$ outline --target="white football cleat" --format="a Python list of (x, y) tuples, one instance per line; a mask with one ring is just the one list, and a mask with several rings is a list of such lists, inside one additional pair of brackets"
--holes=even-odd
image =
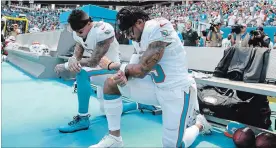
[(213, 126), (211, 126), (203, 115), (199, 114), (200, 115), (197, 115), (196, 119), (196, 123), (197, 123), (203, 126), (203, 128), (200, 132), (202, 133), (200, 134), (207, 135), (212, 134), (212, 129), (211, 131), (212, 127)]
[(118, 140), (114, 138), (114, 137), (110, 135), (106, 135), (99, 143), (95, 145), (92, 145), (88, 148), (109, 148), (114, 147), (118, 148), (123, 147), (123, 142), (122, 140)]

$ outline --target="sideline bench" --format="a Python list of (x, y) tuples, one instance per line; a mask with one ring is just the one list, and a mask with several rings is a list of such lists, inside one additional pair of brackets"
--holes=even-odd
[[(257, 83), (247, 83), (240, 81), (233, 81), (228, 79), (222, 78), (212, 77), (210, 78), (195, 78), (196, 83), (198, 84), (227, 88), (242, 91), (252, 93), (269, 96), (276, 97), (276, 85), (271, 84)], [(212, 73), (219, 62), (220, 60), (223, 56), (224, 49), (222, 48), (209, 48), (205, 47), (199, 48), (192, 47), (188, 47), (184, 49), (186, 49), (188, 56), (188, 61), (189, 69), (206, 72), (210, 72)], [(227, 126), (230, 121), (228, 120), (222, 119), (208, 115), (205, 115), (206, 119), (215, 126)], [(251, 126), (249, 126), (253, 131), (257, 133), (262, 132), (269, 132), (274, 134), (276, 133), (263, 129)], [(205, 56), (208, 55), (210, 56)]]
[(219, 87), (227, 88), (242, 91), (252, 93), (269, 96), (276, 97), (276, 85), (267, 84), (255, 83), (247, 83), (240, 81), (232, 81), (227, 79), (221, 78), (211, 77), (213, 78), (203, 78), (201, 79), (197, 78), (195, 79), (198, 84), (208, 85), (212, 86)]
[[(224, 49), (222, 48), (210, 47), (203, 47), (199, 48), (195, 47), (186, 47), (188, 62), (189, 69), (206, 72), (214, 72), (215, 67), (216, 67), (220, 60), (223, 56)], [(240, 81), (232, 81), (228, 79), (213, 77), (211, 78), (197, 78), (195, 79), (198, 84), (208, 85), (213, 86), (227, 88), (258, 94), (269, 96), (276, 97), (276, 85), (271, 84), (257, 83), (247, 83)]]

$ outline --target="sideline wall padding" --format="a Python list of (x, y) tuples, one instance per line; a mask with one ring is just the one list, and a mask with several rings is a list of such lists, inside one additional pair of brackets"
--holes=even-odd
[[(187, 55), (186, 57), (188, 61), (188, 68), (191, 69), (205, 71), (209, 72), (213, 72), (220, 60), (223, 56), (224, 49), (223, 48), (213, 47), (190, 47), (186, 46), (184, 47), (187, 53)], [(122, 61), (129, 61), (132, 54), (133, 54), (134, 50), (133, 46), (131, 45), (120, 45), (120, 47), (121, 57)]]
[(54, 68), (57, 64), (62, 63), (62, 59), (60, 59), (55, 57), (45, 56), (38, 56), (32, 53), (26, 51), (18, 50), (9, 50), (8, 53), (8, 61), (20, 68), (27, 73), (37, 78), (56, 78), (58, 77), (54, 71)]
[[(58, 77), (56, 73), (54, 72), (54, 68), (57, 64), (64, 63), (64, 59), (58, 58), (59, 55), (63, 55), (67, 53), (70, 48), (75, 45), (75, 42), (73, 38), (71, 33), (66, 30), (63, 31), (55, 31), (43, 32), (24, 34), (19, 35), (16, 37), (16, 41), (21, 47), (17, 50), (8, 50), (8, 60), (13, 64), (19, 67), (24, 71), (28, 73), (37, 78), (54, 78)], [(29, 52), (29, 46), (34, 42), (39, 42), (40, 44), (44, 44), (48, 46), (49, 47), (52, 54), (51, 53), (52, 56), (49, 55), (45, 56), (40, 56), (34, 53)]]

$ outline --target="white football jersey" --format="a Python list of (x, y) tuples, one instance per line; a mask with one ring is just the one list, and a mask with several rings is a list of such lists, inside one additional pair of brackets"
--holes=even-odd
[(85, 42), (84, 42), (82, 38), (78, 36), (77, 35), (75, 31), (73, 33), (73, 37), (76, 42), (80, 43), (85, 50), (87, 52), (91, 54), (96, 47), (96, 45), (97, 43), (114, 36), (114, 40), (111, 44), (109, 49), (106, 54), (107, 57), (114, 62), (120, 62), (119, 53), (119, 44), (115, 37), (115, 35), (114, 28), (109, 24), (101, 21), (99, 22), (93, 22), (94, 25), (93, 26), (89, 32), (87, 36), (87, 38)]
[(180, 40), (176, 31), (175, 31), (171, 22), (166, 19), (162, 18), (156, 18), (158, 19), (153, 19), (146, 22), (144, 29), (142, 34), (140, 43), (134, 42), (133, 43), (136, 52), (142, 56), (144, 52), (152, 42), (159, 41), (166, 42), (170, 43), (165, 49), (162, 59), (156, 64), (150, 74), (157, 86), (161, 88), (170, 87), (170, 88), (175, 87), (182, 86), (186, 87), (190, 86), (191, 82), (188, 76), (188, 69), (187, 65), (186, 52)]

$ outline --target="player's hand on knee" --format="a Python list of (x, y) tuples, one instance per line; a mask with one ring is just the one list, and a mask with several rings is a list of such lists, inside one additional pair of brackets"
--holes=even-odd
[(113, 61), (109, 60), (106, 56), (103, 56), (100, 61), (99, 64), (102, 69), (108, 69), (108, 64), (112, 62)]
[(61, 74), (59, 73), (66, 71), (65, 64), (59, 64), (57, 65), (56, 65), (54, 70), (57, 74)]
[(109, 60), (105, 55), (104, 57), (102, 57), (99, 63), (99, 66), (104, 69), (108, 69), (108, 65), (113, 61)]
[(113, 77), (114, 82), (118, 85), (122, 87), (126, 85), (127, 81), (127, 79), (123, 71), (118, 71)]
[(72, 64), (68, 66), (69, 70), (69, 71), (77, 73), (80, 72), (81, 68), (80, 64), (78, 63), (80, 62), (75, 62), (77, 63), (72, 63)]
[(77, 73), (80, 72), (81, 68), (81, 66), (79, 62), (78, 60), (77, 62), (77, 59), (73, 57), (71, 57), (70, 59), (69, 57), (68, 63), (68, 67), (69, 71)]

